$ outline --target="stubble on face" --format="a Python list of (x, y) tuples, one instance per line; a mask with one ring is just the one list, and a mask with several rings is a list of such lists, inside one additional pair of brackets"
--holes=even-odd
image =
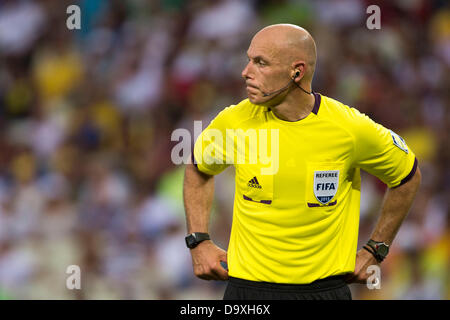
[(253, 39), (247, 52), (249, 59), (253, 61), (252, 71), (248, 73), (250, 77), (246, 78), (247, 92), (250, 102), (257, 104), (261, 104), (271, 99), (270, 96), (264, 98), (264, 93), (276, 91), (280, 85), (285, 80), (288, 69), (285, 63), (283, 64), (283, 57), (279, 47), (273, 38), (273, 33), (258, 33)]

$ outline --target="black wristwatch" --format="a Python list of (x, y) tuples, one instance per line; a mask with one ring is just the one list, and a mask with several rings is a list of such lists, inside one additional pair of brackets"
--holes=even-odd
[(197, 245), (203, 241), (208, 240), (210, 240), (210, 237), (208, 233), (205, 233), (195, 232), (190, 234), (185, 237), (186, 245), (187, 247), (191, 249), (196, 247)]
[(371, 239), (367, 242), (367, 243), (363, 248), (372, 254), (376, 259), (380, 264), (384, 259), (385, 259), (389, 252), (389, 245), (383, 242), (378, 242)]

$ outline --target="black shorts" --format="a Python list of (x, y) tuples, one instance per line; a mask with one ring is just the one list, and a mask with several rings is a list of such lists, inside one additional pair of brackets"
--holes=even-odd
[(226, 300), (352, 300), (350, 289), (344, 280), (344, 276), (333, 276), (315, 281), (310, 284), (281, 284), (265, 282), (258, 282), (229, 277), (228, 284), (223, 299)]

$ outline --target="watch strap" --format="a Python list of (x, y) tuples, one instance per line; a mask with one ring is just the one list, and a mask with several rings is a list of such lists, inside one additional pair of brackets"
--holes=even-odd
[(196, 247), (197, 245), (203, 241), (208, 240), (210, 240), (210, 237), (208, 233), (195, 232), (190, 234), (185, 238), (187, 247), (191, 249)]
[(380, 259), (378, 255), (372, 247), (367, 246), (363, 246), (363, 250), (364, 249), (373, 255), (378, 262), (380, 262), (383, 260), (380, 261)]

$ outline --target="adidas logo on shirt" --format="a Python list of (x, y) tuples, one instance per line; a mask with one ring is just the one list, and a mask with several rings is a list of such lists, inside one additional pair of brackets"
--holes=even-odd
[(262, 188), (258, 181), (256, 177), (254, 177), (248, 182), (248, 186), (251, 187), (255, 188), (262, 189)]

